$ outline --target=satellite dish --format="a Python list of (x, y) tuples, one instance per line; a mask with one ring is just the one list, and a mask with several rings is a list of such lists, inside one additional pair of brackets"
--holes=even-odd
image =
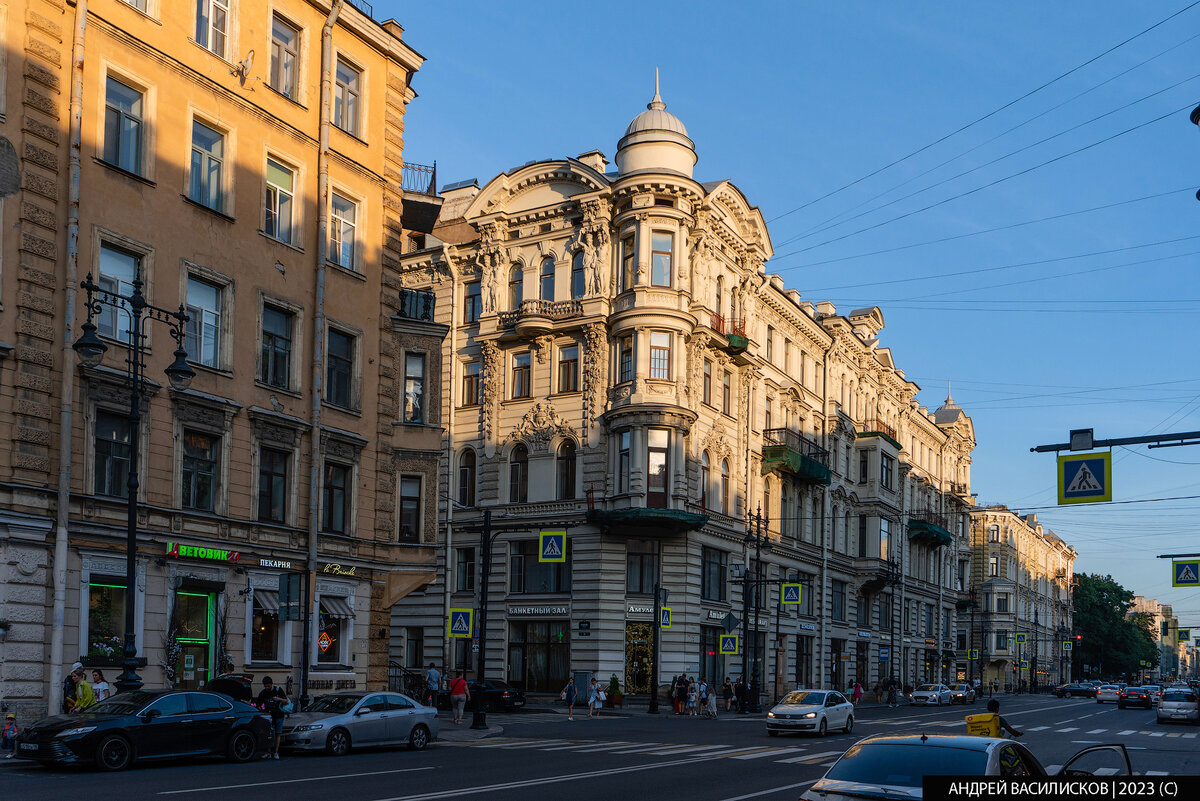
[(237, 77), (244, 83), (253, 64), (254, 51), (252, 48), (247, 54), (247, 56), (243, 59), (231, 70), (231, 74)]

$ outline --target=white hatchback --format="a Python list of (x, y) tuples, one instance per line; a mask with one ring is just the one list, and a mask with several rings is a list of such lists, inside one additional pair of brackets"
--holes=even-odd
[(1103, 685), (1096, 689), (1096, 699), (1097, 703), (1102, 703), (1109, 701), (1117, 703), (1120, 689), (1117, 685)]
[(1157, 712), (1157, 722), (1161, 723), (1167, 721), (1200, 722), (1200, 702), (1196, 693), (1190, 689), (1179, 689), (1169, 688), (1162, 693)]

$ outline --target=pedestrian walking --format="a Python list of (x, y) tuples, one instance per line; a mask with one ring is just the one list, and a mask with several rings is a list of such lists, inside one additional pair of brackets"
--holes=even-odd
[(588, 717), (599, 716), (601, 706), (600, 689), (596, 679), (592, 678), (590, 682), (588, 698)]
[(573, 709), (578, 697), (578, 688), (575, 684), (574, 677), (570, 677), (560, 694), (560, 699), (566, 703), (568, 712), (568, 720), (573, 722)]
[(729, 712), (732, 706), (734, 694), (732, 682), (728, 676), (724, 680), (722, 687), (722, 697), (724, 701), (725, 711)]
[(711, 688), (707, 698), (705, 710), (705, 717), (713, 719), (717, 719), (717, 696), (715, 688)]
[(436, 707), (437, 703), (437, 695), (440, 690), (441, 674), (436, 668), (434, 663), (430, 661), (425, 677), (426, 683), (427, 705)]
[(93, 669), (92, 674), (93, 680), (92, 687), (97, 703), (106, 700), (111, 693), (110, 686), (105, 679), (102, 671)]
[(857, 679), (853, 682), (852, 699), (852, 705), (857, 706), (861, 700), (864, 694), (863, 687)]
[(7, 759), (14, 758), (16, 741), (18, 734), (18, 728), (16, 722), (16, 714), (10, 712), (5, 715), (5, 719), (3, 727), (0, 731), (0, 750), (5, 751), (4, 758)]
[(746, 701), (747, 697), (745, 684), (740, 676), (735, 680), (734, 691), (738, 712), (744, 714), (746, 711)]
[(889, 708), (896, 708), (898, 705), (897, 684), (894, 678), (889, 681), (887, 687), (887, 701)]
[(462, 724), (466, 704), (470, 697), (469, 688), (462, 671), (458, 671), (454, 679), (450, 682), (449, 689), (454, 724)]
[(71, 678), (76, 685), (75, 692), (74, 704), (72, 708), (72, 712), (77, 713), (83, 712), (96, 704), (96, 699), (91, 685), (86, 681), (84, 669), (81, 667), (71, 673)]
[(877, 704), (882, 702), (882, 686), (881, 682), (877, 681), (874, 685), (872, 690), (874, 697), (875, 701)]
[(994, 678), (991, 683), (990, 686), (989, 698), (993, 697), (999, 690), (999, 678)]
[(272, 678), (265, 675), (262, 680), (262, 689), (256, 699), (260, 707), (270, 715), (272, 740), (268, 752), (264, 755), (264, 759), (280, 759), (279, 755), (283, 726), (286, 715), (284, 708), (288, 703), (288, 698), (284, 689), (274, 684)]
[(678, 678), (675, 687), (675, 714), (680, 715), (684, 714), (686, 710), (688, 684), (689, 680), (685, 674), (681, 674)]
[(74, 711), (76, 700), (76, 694), (77, 686), (72, 676), (76, 670), (82, 669), (82, 663), (77, 661), (71, 667), (64, 679), (63, 692), (62, 710), (64, 714), (68, 714)]

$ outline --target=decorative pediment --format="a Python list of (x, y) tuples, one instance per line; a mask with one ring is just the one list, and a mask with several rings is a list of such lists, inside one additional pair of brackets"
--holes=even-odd
[(550, 445), (555, 437), (567, 437), (578, 442), (579, 438), (573, 427), (559, 415), (549, 401), (536, 403), (528, 410), (520, 422), (508, 436), (507, 441), (511, 443), (522, 441), (528, 444), (532, 451), (544, 453), (549, 451)]

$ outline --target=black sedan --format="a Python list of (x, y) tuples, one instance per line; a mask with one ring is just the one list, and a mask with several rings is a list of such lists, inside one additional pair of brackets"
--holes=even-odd
[(16, 755), (22, 758), (57, 764), (89, 764), (108, 771), (122, 770), (137, 760), (216, 755), (238, 762), (246, 762), (266, 748), (270, 737), (270, 720), (258, 709), (220, 694), (202, 691), (152, 691), (140, 690), (116, 695), (79, 714), (55, 716), (38, 721), (21, 731), (17, 742)]
[(1054, 695), (1060, 698), (1069, 696), (1095, 698), (1096, 686), (1090, 683), (1081, 683), (1071, 683), (1060, 685), (1054, 689)]
[(1118, 692), (1117, 703), (1118, 709), (1123, 709), (1129, 706), (1141, 706), (1148, 710), (1152, 708), (1153, 704), (1153, 697), (1151, 688), (1139, 687), (1127, 687)]
[[(477, 696), (482, 692), (483, 711), (488, 712), (498, 711), (511, 712), (523, 708), (526, 704), (526, 698), (524, 692), (502, 680), (496, 679), (488, 679), (483, 682), (473, 681), (469, 683), (471, 696), (467, 704), (467, 712), (474, 711)], [(438, 696), (438, 708), (443, 709), (450, 709), (450, 696), (448, 691), (441, 691)]]

